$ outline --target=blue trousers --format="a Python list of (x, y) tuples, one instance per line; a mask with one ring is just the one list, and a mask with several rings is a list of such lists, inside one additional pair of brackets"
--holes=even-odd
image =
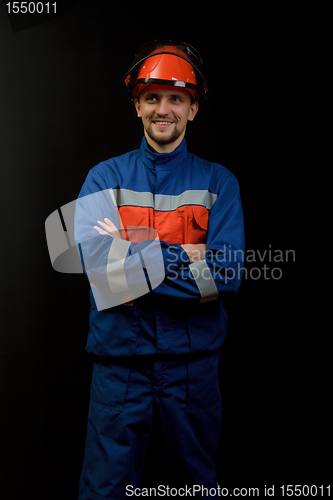
[(159, 406), (154, 415), (158, 415), (167, 452), (183, 478), (183, 485), (202, 485), (206, 488), (216, 488), (217, 480), (214, 460), (220, 438), (222, 411), (218, 379), (218, 367), (220, 350), (211, 353), (183, 356), (140, 356), (130, 359), (114, 359), (98, 358), (94, 359), (85, 453), (83, 468), (81, 475), (78, 500), (105, 500), (129, 498), (126, 494), (126, 487), (139, 488), (146, 450), (152, 431), (153, 415), (153, 407)]

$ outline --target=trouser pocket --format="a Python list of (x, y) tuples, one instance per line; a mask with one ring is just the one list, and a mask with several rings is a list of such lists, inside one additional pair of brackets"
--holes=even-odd
[(101, 358), (94, 361), (93, 368), (91, 388), (91, 402), (95, 405), (122, 413), (125, 400), (130, 368), (129, 364), (119, 362), (110, 364), (112, 363)]

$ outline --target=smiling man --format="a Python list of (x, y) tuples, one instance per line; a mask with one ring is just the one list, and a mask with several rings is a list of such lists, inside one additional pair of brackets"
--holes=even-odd
[[(199, 53), (191, 45), (170, 41), (154, 41), (140, 48), (123, 80), (145, 129), (140, 148), (100, 163), (89, 172), (78, 197), (87, 200), (85, 212), (81, 211), (76, 220), (76, 233), (81, 235), (79, 247), (85, 272), (97, 265), (97, 281), (90, 284), (90, 327), (86, 350), (94, 355), (93, 372), (84, 462), (80, 483), (79, 500), (106, 500), (127, 498), (128, 489), (139, 491), (145, 453), (151, 435), (154, 418), (159, 421), (169, 459), (182, 478), (180, 483), (173, 477), (165, 477), (165, 484), (186, 488), (199, 484), (202, 498), (217, 496), (217, 476), (215, 462), (221, 428), (221, 399), (218, 376), (220, 350), (226, 336), (226, 316), (222, 301), (236, 294), (241, 280), (244, 249), (243, 217), (238, 183), (234, 175), (220, 164), (208, 162), (188, 152), (185, 137), (187, 123), (194, 120), (199, 108), (199, 100), (207, 97), (208, 89)], [(139, 244), (128, 238), (132, 228), (155, 230), (155, 243), (160, 246), (165, 278), (156, 287), (150, 283), (147, 262), (144, 275), (141, 268), (134, 271), (130, 264), (139, 253)], [(143, 277), (146, 292), (133, 296), (125, 292), (123, 304), (101, 310), (94, 299), (103, 291), (131, 290), (133, 275)], [(104, 203), (112, 198), (115, 204), (109, 211)]]
[(165, 85), (155, 85), (153, 84), (142, 90), (138, 98), (134, 100), (138, 117), (142, 118), (145, 135), (148, 142), (157, 152), (162, 153), (171, 152), (179, 146), (184, 138), (187, 124), (188, 121), (193, 121), (199, 106), (198, 101), (194, 101), (190, 93), (181, 87), (171, 88)]

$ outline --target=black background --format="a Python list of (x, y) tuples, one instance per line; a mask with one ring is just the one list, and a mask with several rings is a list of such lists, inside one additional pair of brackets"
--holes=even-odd
[[(293, 101), (291, 90), (292, 48), (286, 41), (293, 28), (288, 12), (240, 7), (230, 8), (228, 3), (193, 4), (185, 3), (120, 3), (84, 0), (58, 3), (58, 15), (49, 19), (6, 14), (5, 2), (0, 5), (1, 109), (1, 252), (2, 274), (0, 356), (1, 438), (0, 497), (5, 500), (23, 499), (32, 494), (35, 500), (75, 500), (83, 457), (89, 397), (91, 360), (84, 350), (88, 324), (88, 286), (83, 276), (57, 273), (52, 268), (48, 254), (44, 226), (46, 217), (59, 207), (75, 199), (88, 172), (98, 162), (139, 147), (143, 128), (127, 95), (122, 91), (121, 82), (137, 47), (153, 38), (184, 40), (196, 47), (202, 56), (211, 91), (210, 99), (201, 105), (196, 120), (187, 127), (188, 151), (228, 167), (239, 179), (244, 210), (247, 249), (257, 253), (257, 262), (247, 262), (248, 279), (244, 279), (237, 299), (228, 304), (229, 330), (221, 361), (221, 389), (224, 409), (222, 435), (218, 458), (218, 475), (221, 486), (256, 487), (285, 484), (328, 484), (328, 465), (324, 456), (326, 434), (321, 415), (325, 415), (324, 391), (319, 392), (311, 373), (313, 362), (304, 359), (302, 347), (307, 338), (304, 322), (307, 304), (300, 302), (296, 264), (289, 253), (289, 262), (258, 262), (258, 252), (296, 250), (298, 198), (294, 180), (296, 167), (291, 160)], [(161, 446), (156, 435), (145, 470), (145, 484), (169, 484), (169, 462), (155, 456)], [(272, 279), (271, 270), (280, 267), (282, 279)], [(263, 265), (270, 269), (264, 277)]]

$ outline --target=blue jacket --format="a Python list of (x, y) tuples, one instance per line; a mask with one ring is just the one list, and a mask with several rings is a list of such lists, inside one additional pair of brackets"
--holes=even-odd
[[(150, 150), (144, 137), (139, 149), (100, 163), (90, 170), (79, 194), (78, 201), (90, 200), (82, 210), (77, 210), (75, 224), (76, 236), (84, 271), (90, 282), (90, 319), (86, 351), (101, 356), (128, 356), (150, 354), (183, 354), (202, 351), (212, 351), (220, 347), (225, 340), (227, 319), (222, 300), (236, 294), (241, 281), (244, 255), (244, 239), (243, 216), (238, 183), (234, 175), (223, 166), (202, 159), (188, 152), (185, 139), (178, 148), (171, 153), (159, 154)], [(131, 294), (123, 294), (124, 299), (116, 307), (97, 307), (96, 302), (99, 293), (114, 286), (125, 291), (134, 276), (142, 281), (146, 293), (131, 301)], [(143, 246), (148, 249), (146, 240), (150, 240), (153, 258), (160, 255), (163, 266), (162, 278), (153, 285), (141, 267)], [(92, 227), (107, 216), (118, 226), (119, 216), (123, 225), (123, 240), (101, 235)], [(206, 258), (191, 264), (181, 245), (185, 243), (206, 243)], [(155, 228), (153, 235), (137, 240), (128, 236), (134, 228)], [(158, 241), (154, 239), (157, 231)], [(160, 267), (156, 275), (161, 274)]]

